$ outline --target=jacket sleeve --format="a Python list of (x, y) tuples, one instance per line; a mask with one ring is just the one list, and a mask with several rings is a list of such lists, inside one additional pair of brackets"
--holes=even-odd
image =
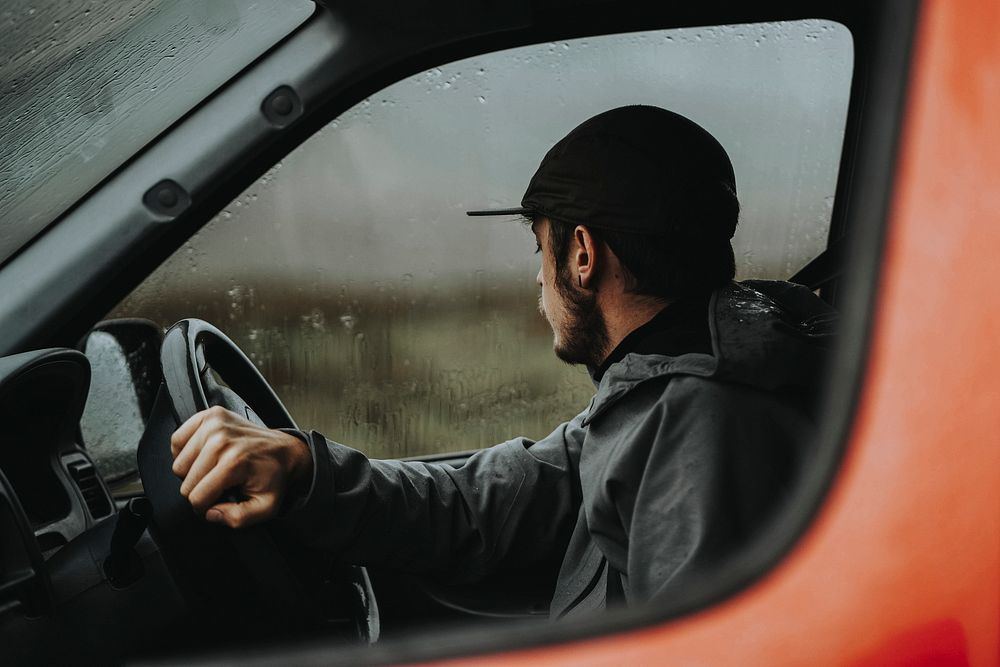
[(626, 597), (630, 603), (642, 602), (661, 594), (683, 575), (712, 566), (755, 535), (772, 516), (788, 490), (802, 448), (808, 445), (814, 432), (812, 420), (789, 397), (744, 386), (707, 381), (698, 377), (673, 378), (643, 419), (633, 424), (625, 439), (648, 443), (646, 456), (618, 458), (617, 469), (609, 471), (606, 487), (618, 516), (612, 519), (624, 528), (626, 549), (619, 549), (620, 541), (605, 547), (609, 562), (624, 575)]
[(518, 568), (562, 553), (573, 527), (580, 501), (578, 462), (584, 431), (579, 416), (537, 442), (520, 437), (476, 453), (458, 469), (446, 464), (369, 459), (358, 451), (329, 440), (314, 431), (306, 436), (314, 457), (314, 474), (309, 492), (287, 513), (285, 520), (307, 545), (332, 551), (343, 561), (360, 565), (387, 566), (401, 571), (435, 573), (453, 581), (471, 581), (498, 569)]

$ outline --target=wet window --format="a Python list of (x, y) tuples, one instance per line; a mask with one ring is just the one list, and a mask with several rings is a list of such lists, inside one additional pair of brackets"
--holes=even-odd
[(80, 429), (83, 443), (106, 480), (116, 481), (136, 469), (135, 450), (144, 430), (144, 423), (137, 395), (128, 365), (127, 355), (115, 338), (109, 333), (97, 331), (88, 335), (84, 351), (91, 366), (91, 379), (87, 403), (80, 420)]
[(329, 124), (231, 203), (117, 308), (113, 316), (147, 317), (165, 325), (184, 317), (203, 317), (227, 332), (255, 361), (301, 425), (379, 457), (400, 457), (484, 447), (517, 435), (540, 437), (587, 406), (594, 389), (584, 369), (565, 366), (552, 355), (551, 330), (537, 311), (537, 257), (530, 233), (514, 220), (466, 218), (465, 210), (516, 205), (541, 157), (552, 144), (581, 121), (601, 111), (628, 103), (656, 104), (689, 116), (714, 134), (732, 155), (743, 209), (735, 243), (739, 277), (787, 278), (825, 248), (837, 176), (853, 65), (852, 39), (845, 27), (824, 20), (637, 33), (544, 44), (493, 53), (438, 67), (401, 81), (368, 98)]
[(39, 0), (5, 0), (0, 11), (4, 38), (0, 44), (0, 205), (0, 262), (8, 257), (142, 147), (305, 20), (315, 8), (311, 1), (254, 2), (249, 0), (101, 0), (50, 2)]

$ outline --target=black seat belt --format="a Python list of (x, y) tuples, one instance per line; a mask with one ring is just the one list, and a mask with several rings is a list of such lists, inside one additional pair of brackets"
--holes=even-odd
[(608, 561), (607, 566), (607, 581), (606, 604), (606, 608), (625, 606), (627, 601), (624, 592), (621, 572), (614, 567)]
[(843, 261), (845, 252), (846, 238), (842, 237), (830, 241), (826, 249), (788, 279), (791, 282), (803, 285), (813, 290), (826, 286), (840, 276), (843, 272)]

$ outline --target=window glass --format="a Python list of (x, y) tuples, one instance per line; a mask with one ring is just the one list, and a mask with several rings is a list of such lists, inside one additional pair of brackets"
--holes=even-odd
[(9, 256), (147, 143), (305, 20), (315, 8), (309, 0), (252, 1), (248, 0), (99, 0), (51, 2), (32, 0), (5, 0), (0, 13), (5, 38), (0, 43), (0, 207), (0, 262)]
[(122, 478), (136, 469), (135, 451), (145, 426), (129, 367), (126, 353), (115, 338), (107, 332), (95, 331), (88, 335), (84, 351), (88, 359), (91, 370), (91, 379), (87, 403), (80, 419), (80, 430), (83, 442), (105, 479), (112, 482)]
[(222, 212), (118, 307), (113, 316), (146, 317), (167, 325), (184, 316), (208, 319), (228, 333), (259, 366), (300, 424), (382, 458), (479, 448), (518, 435), (539, 437), (586, 407), (594, 389), (585, 370), (563, 366), (551, 352), (551, 333), (536, 308), (538, 258), (530, 233), (514, 220), (466, 218), (468, 209), (516, 205), (545, 150), (575, 125), (600, 111), (632, 102), (660, 105), (688, 116), (715, 134), (733, 158), (743, 207), (735, 242), (739, 277), (787, 278), (825, 248), (843, 137), (853, 63), (851, 34), (841, 25), (819, 20), (636, 33), (537, 45), (489, 54), (435, 68), (394, 84), (343, 114), (277, 165)]

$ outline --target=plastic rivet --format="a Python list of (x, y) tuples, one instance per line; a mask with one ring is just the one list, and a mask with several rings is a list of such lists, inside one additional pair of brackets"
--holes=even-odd
[(284, 116), (292, 112), (293, 108), (293, 103), (287, 96), (282, 94), (273, 98), (272, 105), (273, 110), (278, 114)]
[(165, 187), (159, 190), (157, 194), (157, 200), (160, 205), (166, 208), (173, 208), (178, 202), (178, 197), (175, 191)]

